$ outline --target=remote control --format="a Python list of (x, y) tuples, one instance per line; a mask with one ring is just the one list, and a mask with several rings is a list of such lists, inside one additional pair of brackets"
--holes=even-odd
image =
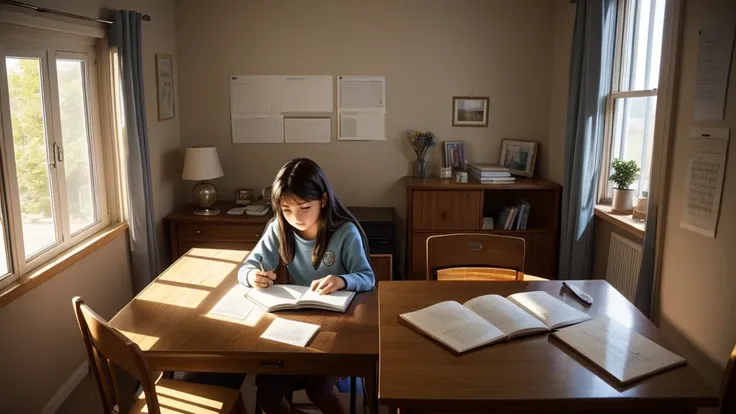
[(593, 302), (593, 298), (588, 294), (579, 289), (578, 287), (570, 283), (563, 281), (562, 286), (563, 284), (563, 289), (567, 289), (578, 299), (586, 306), (591, 306)]

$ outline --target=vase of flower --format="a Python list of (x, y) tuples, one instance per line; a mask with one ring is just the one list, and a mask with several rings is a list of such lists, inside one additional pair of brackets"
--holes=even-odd
[(434, 134), (430, 131), (424, 132), (417, 131), (407, 132), (406, 137), (416, 154), (417, 158), (413, 164), (413, 176), (416, 178), (428, 178), (428, 162), (426, 161), (426, 157), (428, 150), (436, 145)]
[(418, 159), (414, 161), (413, 170), (413, 176), (416, 178), (428, 178), (428, 162), (423, 159)]

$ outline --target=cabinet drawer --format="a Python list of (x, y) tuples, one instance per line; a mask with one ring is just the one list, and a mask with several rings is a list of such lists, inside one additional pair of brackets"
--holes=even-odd
[(412, 225), (414, 230), (479, 230), (481, 226), (481, 191), (413, 191), (412, 196)]
[(264, 224), (196, 224), (186, 223), (178, 225), (178, 230), (179, 238), (183, 240), (225, 240), (257, 242), (261, 236), (264, 229)]
[(179, 243), (178, 248), (179, 248), (178, 255), (181, 256), (187, 253), (190, 249), (195, 248), (216, 249), (239, 250), (249, 251), (255, 248), (256, 242), (216, 242), (204, 241), (200, 242), (184, 241)]

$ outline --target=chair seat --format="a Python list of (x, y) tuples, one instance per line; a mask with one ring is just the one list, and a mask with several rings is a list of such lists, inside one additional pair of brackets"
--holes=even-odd
[(549, 281), (549, 279), (541, 277), (525, 274), (523, 276), (523, 280), (526, 281)]
[[(156, 392), (161, 409), (161, 413), (182, 414), (220, 414), (239, 413), (237, 404), (240, 398), (240, 391), (228, 388), (171, 380), (162, 378), (156, 384)], [(148, 413), (144, 396), (142, 392), (133, 406), (129, 413)]]

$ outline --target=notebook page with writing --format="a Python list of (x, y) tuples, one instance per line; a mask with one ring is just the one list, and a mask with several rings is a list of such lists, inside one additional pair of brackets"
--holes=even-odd
[(562, 341), (596, 365), (609, 373), (623, 384), (681, 365), (686, 364), (686, 360), (609, 317), (603, 316), (580, 324), (562, 329), (552, 335)]
[(565, 326), (574, 324), (591, 319), (589, 315), (570, 306), (543, 291), (535, 291), (519, 293), (508, 296), (508, 299), (522, 308), (545, 324), (550, 330)]
[(318, 325), (278, 318), (276, 318), (260, 337), (262, 338), (272, 340), (296, 346), (305, 347), (321, 327)]
[(286, 309), (293, 308), (300, 297), (304, 294), (308, 287), (293, 285), (273, 285), (267, 288), (250, 288), (245, 296), (268, 311), (276, 309)]
[(254, 303), (244, 297), (245, 292), (249, 289), (239, 284), (223, 296), (223, 297), (211, 310), (208, 314), (228, 317), (243, 320), (245, 320), (255, 306)]
[(529, 314), (507, 299), (499, 295), (492, 294), (474, 298), (468, 301), (463, 305), (471, 310), (492, 324), (511, 338), (518, 336), (540, 332), (547, 332), (548, 328), (540, 321)]
[(490, 323), (459, 303), (452, 301), (444, 301), (420, 310), (399, 315), (400, 317), (424, 333), (459, 353), (503, 339), (506, 335)]
[(338, 291), (330, 293), (331, 294), (322, 295), (308, 288), (301, 298), (297, 301), (296, 306), (298, 310), (300, 307), (309, 308), (318, 308), (343, 312), (347, 309), (356, 292), (350, 291)]

